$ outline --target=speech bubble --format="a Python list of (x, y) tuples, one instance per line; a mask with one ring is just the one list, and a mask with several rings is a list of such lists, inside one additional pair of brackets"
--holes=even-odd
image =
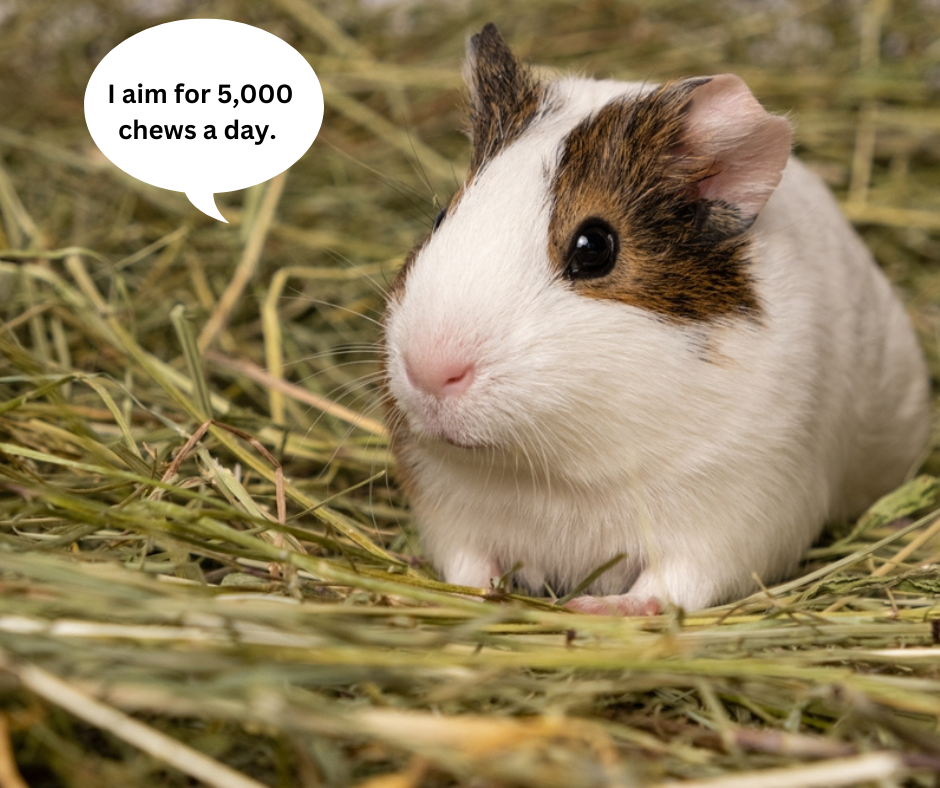
[(86, 121), (90, 134), (103, 154), (119, 168), (142, 181), (162, 188), (184, 192), (194, 207), (221, 221), (227, 221), (216, 207), (214, 194), (241, 189), (267, 180), (287, 169), (309, 149), (321, 126), (324, 112), (323, 94), (318, 78), (303, 56), (280, 38), (259, 28), (228, 20), (200, 19), (165, 23), (143, 31), (123, 41), (102, 59), (87, 84), (84, 101)]

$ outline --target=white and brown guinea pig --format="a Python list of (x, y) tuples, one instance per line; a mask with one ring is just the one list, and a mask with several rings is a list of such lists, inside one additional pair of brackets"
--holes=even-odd
[(791, 129), (787, 119), (766, 113), (739, 77), (727, 74), (655, 85), (573, 77), (544, 82), (518, 62), (494, 26), (488, 24), (467, 46), (472, 150), (469, 176), (404, 265), (389, 294), (384, 336), (393, 449), (427, 554), (448, 583), (485, 588), (515, 567), (514, 583), (535, 593), (570, 590), (619, 553), (625, 556), (568, 606), (586, 612), (655, 613), (668, 603), (692, 610), (731, 599), (791, 573), (826, 521), (855, 516), (911, 473), (928, 436), (928, 382), (923, 358), (902, 305), (822, 182), (791, 155)]

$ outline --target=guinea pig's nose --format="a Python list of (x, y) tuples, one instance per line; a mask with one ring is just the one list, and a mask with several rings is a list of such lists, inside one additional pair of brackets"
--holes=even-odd
[(405, 357), (405, 371), (410, 384), (417, 389), (440, 399), (460, 396), (468, 389), (475, 377), (475, 370), (473, 364), (462, 360), (444, 359), (429, 359), (415, 360)]

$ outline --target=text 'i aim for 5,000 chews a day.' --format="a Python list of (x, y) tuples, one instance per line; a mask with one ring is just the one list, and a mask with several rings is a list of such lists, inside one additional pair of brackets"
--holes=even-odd
[[(250, 84), (243, 85), (237, 95), (233, 95), (232, 86), (228, 84), (219, 84), (217, 102), (237, 107), (240, 101), (244, 104), (251, 104), (257, 101), (265, 105), (276, 101), (283, 104), (291, 102), (292, 92), (290, 85), (283, 84), (276, 87), (266, 84), (256, 87)], [(196, 124), (142, 124), (135, 118), (133, 122), (119, 126), (118, 133), (122, 139), (191, 140), (197, 138)], [(269, 125), (243, 124), (236, 118), (221, 131), (226, 140), (251, 140), (258, 146), (268, 139), (275, 139), (275, 134), (268, 135)], [(136, 90), (132, 87), (123, 89), (119, 102), (127, 105), (167, 103), (167, 91), (163, 88), (144, 88), (143, 83), (138, 83)], [(206, 104), (210, 99), (213, 88), (191, 88), (179, 82), (171, 92), (177, 104)], [(215, 124), (205, 124), (202, 130), (202, 138), (207, 140), (220, 139)], [(109, 103), (115, 103), (115, 87), (112, 83), (109, 87)]]

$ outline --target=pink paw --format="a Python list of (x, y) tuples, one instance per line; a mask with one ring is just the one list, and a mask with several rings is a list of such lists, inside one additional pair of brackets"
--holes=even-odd
[(648, 616), (654, 616), (662, 613), (662, 604), (658, 598), (638, 598), (626, 595), (599, 596), (582, 596), (574, 598), (565, 604), (566, 608), (582, 613), (598, 615)]

